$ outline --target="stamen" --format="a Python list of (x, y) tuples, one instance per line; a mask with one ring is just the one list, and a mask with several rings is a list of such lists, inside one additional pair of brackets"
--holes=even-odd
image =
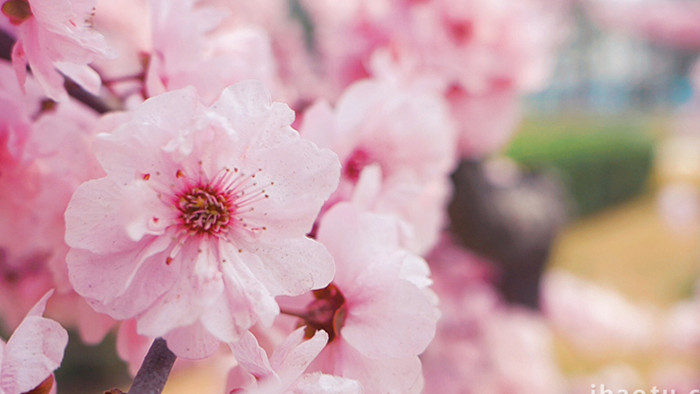
[(19, 25), (28, 19), (33, 15), (29, 4), (27, 0), (8, 0), (2, 5), (1, 9), (3, 14), (9, 18), (10, 22), (14, 25)]
[(311, 338), (317, 330), (323, 330), (327, 332), (329, 336), (329, 343), (339, 336), (345, 321), (347, 313), (347, 309), (344, 297), (338, 288), (332, 282), (326, 288), (312, 291), (315, 299), (306, 308), (305, 312), (283, 311), (282, 313), (290, 314), (301, 318), (307, 326), (305, 333), (305, 338)]
[(178, 208), (181, 212), (180, 217), (184, 226), (191, 232), (197, 234), (208, 234), (213, 235), (224, 231), (227, 227), (231, 219), (232, 211), (232, 205), (230, 201), (229, 196), (226, 192), (222, 192), (211, 186), (208, 185), (195, 187), (184, 193), (179, 197)]
[[(189, 187), (183, 192), (177, 194), (174, 203), (180, 213), (181, 229), (188, 235), (210, 235), (231, 240), (229, 232), (234, 228), (253, 234), (266, 231), (267, 227), (258, 223), (248, 223), (246, 216), (256, 211), (255, 203), (270, 198), (269, 190), (275, 183), (261, 184), (261, 177), (262, 169), (258, 169), (252, 174), (243, 172), (237, 168), (224, 168), (209, 181), (201, 180), (193, 187)], [(183, 172), (177, 171), (176, 177), (184, 176)]]

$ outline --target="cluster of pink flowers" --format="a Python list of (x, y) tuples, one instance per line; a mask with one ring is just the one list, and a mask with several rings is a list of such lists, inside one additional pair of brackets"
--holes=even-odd
[[(558, 381), (548, 356), (547, 336), (536, 317), (502, 307), (478, 265), (445, 239), (451, 173), (461, 158), (479, 158), (501, 147), (515, 128), (521, 95), (545, 84), (560, 35), (559, 8), (545, 1), (435, 0), (270, 1), (160, 0), (3, 0), (0, 30), (13, 47), (0, 65), (0, 311), (5, 328), (17, 330), (0, 354), (0, 393), (23, 393), (43, 384), (59, 364), (67, 334), (56, 322), (41, 317), (48, 295), (30, 311), (31, 305), (50, 289), (56, 289), (47, 313), (65, 326), (76, 328), (85, 342), (97, 343), (112, 329), (118, 330), (118, 351), (135, 372), (153, 338), (162, 337), (176, 357), (194, 360), (232, 354), (235, 361), (221, 388), (227, 392), (415, 393), (469, 385), (455, 370), (467, 368), (477, 393), (530, 383), (517, 364), (509, 364), (498, 338), (507, 337), (515, 347), (535, 337), (536, 344), (521, 350), (536, 360), (529, 367), (547, 381)], [(468, 354), (458, 354), (453, 342), (470, 349)], [(448, 281), (469, 276), (461, 286)], [(439, 283), (432, 289), (431, 266)], [(454, 368), (441, 368), (448, 358)]]

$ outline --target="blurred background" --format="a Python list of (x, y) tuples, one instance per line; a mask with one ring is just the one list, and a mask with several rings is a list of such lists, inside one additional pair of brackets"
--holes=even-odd
[[(572, 35), (559, 53), (556, 70), (549, 86), (544, 90), (525, 98), (523, 119), (517, 132), (502, 154), (525, 168), (551, 170), (562, 183), (568, 195), (568, 222), (556, 238), (548, 263), (548, 267), (561, 267), (616, 289), (634, 301), (665, 306), (691, 296), (700, 271), (698, 230), (700, 181), (700, 125), (698, 115), (700, 108), (694, 98), (693, 68), (700, 48), (684, 47), (671, 42), (655, 42), (653, 32), (638, 34), (598, 23), (581, 7), (574, 7)], [(669, 24), (679, 23), (668, 19)]]
[[(553, 318), (555, 359), (564, 376), (598, 376), (582, 386), (594, 391), (589, 383), (630, 390), (654, 387), (687, 391), (698, 387), (700, 314), (698, 279), (700, 275), (700, 134), (697, 76), (693, 77), (700, 49), (697, 45), (698, 2), (680, 0), (663, 2), (608, 2), (621, 7), (603, 18), (590, 7), (572, 6), (571, 35), (559, 52), (556, 70), (548, 88), (527, 97), (521, 127), (502, 154), (528, 171), (547, 171), (563, 184), (567, 201), (567, 220), (553, 238), (545, 271), (571, 273), (588, 284), (569, 282), (570, 289), (579, 286), (580, 308), (596, 306), (598, 310), (577, 323), (610, 332), (588, 342), (580, 340), (582, 335), (561, 331), (565, 325)], [(610, 323), (608, 329), (595, 325), (596, 316)], [(651, 331), (635, 338), (635, 329)], [(630, 346), (618, 346), (628, 338)]]

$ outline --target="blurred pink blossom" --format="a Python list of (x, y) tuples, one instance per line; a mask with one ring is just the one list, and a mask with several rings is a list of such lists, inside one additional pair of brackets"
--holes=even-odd
[[(315, 71), (316, 67), (316, 58), (307, 45), (304, 27), (298, 17), (294, 15), (293, 1), (265, 0), (202, 0), (200, 4), (227, 10), (229, 17), (223, 22), (218, 30), (228, 31), (234, 29), (264, 31), (269, 41), (264, 48), (266, 50), (270, 47), (275, 60), (276, 83), (272, 96), (286, 102), (295, 110), (301, 110), (321, 95), (321, 80)], [(258, 72), (265, 70), (264, 66)]]
[(520, 0), (516, 1), (440, 0), (416, 1), (394, 0), (358, 0), (344, 1), (342, 6), (331, 0), (302, 2), (314, 21), (316, 51), (320, 54), (321, 74), (327, 86), (325, 96), (333, 100), (348, 86), (358, 80), (377, 75), (376, 56), (389, 57), (409, 70), (409, 74), (438, 81), (442, 95), (449, 100), (459, 133), (459, 152), (462, 156), (479, 158), (500, 148), (515, 130), (519, 115), (519, 99), (524, 94), (543, 87), (553, 68), (555, 50), (565, 37), (563, 19), (564, 1)]
[(635, 1), (623, 0), (588, 0), (584, 2), (591, 16), (599, 23), (608, 28), (621, 31), (662, 44), (669, 45), (696, 50), (700, 48), (700, 4), (692, 1), (660, 0), (639, 0)]
[(545, 317), (556, 332), (572, 342), (581, 350), (594, 354), (619, 351), (640, 350), (652, 346), (655, 342), (657, 313), (653, 309), (634, 304), (615, 291), (577, 277), (563, 271), (549, 271), (545, 276), (542, 291), (542, 306)]
[(695, 365), (686, 365), (669, 363), (658, 368), (652, 372), (651, 382), (657, 387), (666, 389), (670, 393), (674, 390), (678, 393), (691, 393), (700, 387), (700, 372)]
[(668, 345), (667, 350), (677, 353), (693, 356), (700, 356), (700, 281), (696, 286), (695, 293), (693, 298), (676, 303), (671, 309), (667, 311), (662, 321), (662, 332), (664, 344)]
[(68, 98), (63, 86), (63, 79), (61, 73), (69, 77), (90, 92), (97, 93), (101, 83), (99, 75), (87, 65), (93, 61), (108, 54), (107, 46), (102, 35), (92, 28), (92, 17), (96, 0), (6, 0), (2, 6), (2, 12), (15, 27), (14, 32), (17, 40), (12, 51), (12, 62), (21, 86), (25, 84), (27, 72), (25, 67), (29, 65), (36, 80), (50, 98), (62, 101)]
[(557, 394), (562, 392), (564, 382), (552, 354), (551, 333), (544, 320), (534, 312), (508, 306), (500, 300), (491, 282), (495, 273), (488, 263), (456, 245), (449, 237), (445, 236), (438, 245), (428, 256), (434, 282), (433, 289), (440, 299), (441, 318), (438, 324), (435, 338), (421, 357), (425, 374), (426, 385), (425, 392), (448, 393), (508, 393)]
[(342, 164), (341, 184), (327, 205), (340, 201), (353, 200), (373, 211), (396, 215), (408, 224), (404, 245), (414, 252), (424, 253), (432, 247), (445, 225), (445, 211), (451, 189), (449, 174), (455, 165), (454, 128), (444, 101), (418, 83), (410, 86), (383, 79), (371, 79), (355, 83), (344, 92), (334, 110), (324, 101), (319, 101), (305, 112), (300, 131), (303, 136), (337, 153)]
[(197, 89), (198, 93), (206, 103), (214, 102), (224, 87), (245, 79), (255, 79), (263, 81), (268, 89), (273, 90), (280, 84), (276, 81), (276, 64), (269, 39), (264, 30), (251, 26), (215, 30), (228, 15), (226, 8), (202, 7), (195, 7), (195, 0), (151, 0), (150, 4), (151, 14), (152, 46), (145, 82), (148, 96), (154, 96), (167, 90), (174, 90), (191, 85)]
[[(26, 96), (13, 81), (13, 72), (9, 64), (1, 62), (0, 70), (0, 113), (0, 212), (0, 309), (3, 315), (3, 322), (10, 328), (15, 327), (31, 306), (31, 302), (53, 287), (58, 292), (49, 308), (51, 315), (66, 315), (60, 306), (52, 306), (57, 299), (70, 296), (73, 290), (68, 281), (65, 258), (68, 248), (64, 241), (64, 224), (63, 213), (73, 192), (78, 184), (101, 173), (89, 147), (93, 136), (91, 129), (98, 119), (91, 111), (71, 100), (57, 103), (42, 100), (41, 90), (31, 76), (26, 82)], [(74, 313), (70, 320), (76, 321), (93, 320), (97, 317), (91, 310), (88, 314), (76, 313), (81, 308), (71, 308), (69, 313)]]
[(239, 24), (223, 23), (232, 19), (232, 12), (223, 4), (207, 5), (211, 2), (188, 0), (126, 0), (122, 2), (100, 2), (98, 6), (105, 11), (97, 15), (100, 29), (114, 45), (119, 55), (118, 59), (96, 62), (96, 67), (104, 77), (105, 84), (113, 94), (125, 101), (128, 108), (162, 92), (193, 86), (205, 103), (211, 104), (226, 86), (247, 79), (256, 79), (264, 82), (275, 98), (281, 97), (283, 92), (277, 73), (278, 63), (273, 53), (268, 33), (260, 26), (253, 24)]

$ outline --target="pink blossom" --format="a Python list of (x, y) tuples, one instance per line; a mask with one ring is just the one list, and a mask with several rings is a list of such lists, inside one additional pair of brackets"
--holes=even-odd
[(52, 286), (51, 276), (45, 264), (46, 258), (51, 252), (36, 244), (35, 241), (42, 241), (43, 237), (34, 238), (36, 213), (34, 202), (40, 189), (40, 170), (34, 161), (26, 155), (27, 145), (34, 135), (33, 130), (32, 111), (40, 111), (39, 88), (31, 81), (28, 85), (27, 93), (24, 97), (14, 81), (13, 71), (8, 63), (0, 62), (0, 169), (0, 255), (0, 309), (3, 313), (3, 323), (10, 329), (16, 327), (32, 305), (33, 301), (48, 291)]
[(636, 1), (625, 1), (615, 0), (611, 1), (589, 0), (584, 2), (584, 4), (593, 18), (607, 28), (621, 31), (658, 43), (696, 50), (700, 48), (700, 4), (693, 2), (684, 2), (664, 0)]
[(112, 322), (108, 317), (96, 313), (77, 297), (68, 280), (68, 271), (65, 260), (68, 249), (64, 239), (65, 235), (64, 212), (72, 194), (80, 183), (102, 173), (90, 150), (93, 136), (92, 129), (97, 119), (94, 113), (72, 101), (57, 103), (55, 108), (42, 114), (32, 124), (32, 134), (25, 147), (24, 158), (28, 164), (22, 169), (20, 182), (33, 189), (25, 189), (14, 182), (3, 185), (13, 190), (8, 199), (1, 198), (3, 209), (13, 210), (11, 214), (3, 215), (0, 221), (0, 230), (4, 235), (2, 245), (6, 253), (7, 263), (20, 274), (15, 283), (11, 282), (4, 286), (0, 298), (11, 309), (26, 310), (18, 300), (26, 300), (32, 293), (35, 297), (50, 288), (56, 288), (56, 293), (49, 307), (50, 314), (60, 320), (63, 325), (69, 324), (78, 328), (84, 340), (94, 343), (100, 341)]
[(673, 389), (677, 393), (691, 393), (700, 387), (700, 373), (697, 368), (691, 365), (675, 364), (671, 362), (658, 368), (653, 371), (650, 381), (657, 387), (661, 387), (665, 389), (671, 394)]
[[(690, 182), (684, 181), (674, 181), (665, 185), (657, 192), (656, 199), (656, 206), (657, 212), (669, 229), (677, 233), (681, 233), (688, 232), (697, 227), (700, 222), (700, 190)], [(662, 162), (664, 155), (668, 159), (670, 158), (664, 153), (669, 150), (668, 143), (658, 148), (657, 161)], [(670, 160), (677, 161), (682, 161), (680, 157), (676, 156)], [(664, 168), (664, 164), (659, 164), (659, 168)], [(693, 142), (691, 141), (677, 141), (680, 142)], [(690, 148), (687, 145), (683, 150)], [(678, 151), (673, 153), (683, 153)], [(695, 157), (695, 152), (691, 154)]]
[[(460, 300), (463, 307), (459, 312), (463, 317), (447, 317), (448, 321), (440, 323), (434, 340), (421, 357), (426, 381), (426, 392), (465, 393), (506, 393), (557, 394), (562, 392), (563, 380), (557, 367), (552, 352), (551, 334), (542, 320), (534, 314), (523, 310), (511, 309), (502, 304), (493, 302), (493, 291), (483, 287), (475, 287), (464, 295), (472, 298)], [(448, 316), (454, 309), (443, 309), (443, 316)], [(447, 298), (440, 294), (442, 302)]]
[(151, 0), (152, 49), (145, 84), (150, 97), (168, 90), (175, 90), (190, 85), (194, 86), (205, 102), (213, 102), (220, 93), (222, 87), (246, 79), (257, 79), (265, 82), (267, 87), (272, 89), (278, 84), (276, 80), (276, 66), (268, 36), (262, 29), (251, 26), (215, 30), (228, 14), (226, 8), (196, 7), (193, 0)]
[[(275, 0), (240, 0), (236, 1), (220, 0), (202, 0), (201, 4), (226, 9), (229, 13), (229, 17), (224, 20), (219, 30), (227, 31), (244, 30), (264, 30), (269, 41), (265, 46), (258, 48), (267, 50), (269, 44), (275, 59), (276, 82), (274, 92), (274, 97), (280, 97), (295, 110), (300, 110), (320, 96), (323, 90), (321, 78), (316, 72), (317, 60), (307, 46), (305, 28), (294, 13), (292, 2)], [(266, 71), (267, 64), (264, 65), (257, 73)], [(259, 54), (264, 53), (259, 50), (255, 52)]]
[(333, 100), (346, 88), (356, 81), (373, 76), (369, 61), (377, 49), (391, 47), (397, 36), (408, 35), (410, 28), (406, 16), (406, 6), (402, 6), (400, 2), (389, 0), (358, 0), (344, 1), (341, 5), (331, 0), (308, 1), (301, 2), (313, 20), (315, 35), (315, 47), (320, 55), (320, 72), (325, 88), (324, 97)]
[[(595, 284), (562, 271), (554, 271), (547, 274), (544, 279), (542, 294), (542, 306), (545, 317), (550, 323), (553, 329), (571, 341), (582, 350), (592, 353), (619, 350), (631, 350), (644, 349), (652, 344), (656, 329), (657, 316), (652, 309), (634, 304), (615, 291)], [(618, 324), (622, 320), (626, 324)]]
[(32, 81), (27, 84), (24, 94), (13, 80), (14, 72), (8, 62), (0, 61), (0, 110), (0, 155), (4, 168), (11, 162), (16, 163), (22, 160), (25, 144), (31, 134), (32, 117), (36, 113), (31, 113), (30, 108), (38, 113), (40, 108), (40, 101), (42, 96), (40, 88)]
[[(64, 228), (63, 213), (73, 192), (78, 184), (98, 174), (97, 164), (90, 152), (91, 129), (98, 117), (74, 101), (65, 101), (57, 104), (43, 101), (40, 89), (32, 77), (27, 79), (25, 96), (13, 81), (13, 72), (9, 64), (2, 62), (0, 66), (0, 111), (0, 199), (0, 310), (3, 314), (3, 323), (13, 329), (32, 305), (31, 301), (55, 287), (58, 293), (52, 304), (59, 298), (70, 298), (72, 289), (68, 281), (65, 258), (68, 248), (64, 241)], [(101, 326), (94, 323), (97, 316), (90, 310), (72, 307), (68, 313), (60, 314), (72, 322), (92, 320), (91, 328)], [(50, 304), (51, 313), (60, 312)]]
[(428, 24), (426, 28), (415, 28), (412, 39), (416, 50), (423, 55), (430, 54), (434, 56), (421, 58), (420, 66), (434, 71), (472, 93), (481, 93), (495, 86), (511, 84), (519, 91), (528, 91), (542, 86), (551, 70), (554, 51), (564, 32), (560, 23), (561, 2), (548, 2), (537, 0), (521, 0), (513, 2), (501, 0), (487, 2), (476, 0), (459, 1), (453, 0), (435, 0), (417, 4), (412, 11), (413, 22), (417, 27), (419, 23)]
[(554, 51), (564, 35), (561, 23), (562, 2), (549, 2), (537, 0), (504, 1), (452, 0), (405, 1), (399, 0), (349, 0), (339, 7), (335, 1), (304, 1), (315, 23), (317, 45), (321, 56), (321, 70), (328, 83), (328, 96), (334, 98), (346, 87), (359, 79), (377, 75), (374, 58), (388, 53), (397, 62), (409, 68), (413, 76), (430, 77), (440, 81), (441, 92), (451, 103), (453, 116), (459, 120), (460, 152), (463, 156), (480, 157), (501, 147), (514, 131), (519, 112), (517, 100), (522, 94), (542, 87), (553, 69)]
[(359, 381), (368, 393), (404, 393), (419, 392), (422, 387), (421, 364), (417, 356), (425, 349), (433, 336), (438, 315), (433, 299), (427, 290), (429, 270), (424, 260), (400, 247), (396, 218), (361, 211), (349, 203), (339, 203), (324, 215), (318, 230), (318, 238), (328, 249), (336, 261), (336, 275), (332, 283), (324, 289), (314, 291), (314, 299), (303, 312), (286, 311), (302, 318), (307, 326), (307, 337), (318, 329), (329, 333), (329, 342), (310, 367), (310, 371), (317, 371)]
[(239, 363), (229, 376), (228, 386), (231, 392), (240, 393), (331, 393), (359, 393), (363, 392), (360, 384), (355, 381), (318, 373), (303, 373), (306, 369), (327, 343), (329, 335), (323, 331), (317, 331), (309, 340), (304, 340), (305, 328), (299, 328), (292, 332), (275, 350), (269, 360), (266, 353), (259, 345), (255, 337), (250, 333), (245, 334), (238, 342), (230, 345)]
[(321, 100), (306, 111), (300, 130), (301, 134), (323, 147), (328, 147), (338, 154), (343, 167), (340, 186), (329, 203), (352, 200), (376, 212), (395, 214), (409, 225), (405, 243), (413, 252), (424, 253), (435, 243), (445, 223), (445, 209), (450, 192), (449, 174), (455, 165), (454, 142), (454, 129), (446, 106), (440, 97), (423, 90), (422, 84), (402, 85), (395, 81), (373, 79), (359, 82), (351, 86), (339, 99), (335, 110)]
[(55, 100), (65, 100), (67, 96), (63, 86), (63, 78), (60, 73), (69, 77), (89, 91), (96, 93), (100, 86), (100, 76), (87, 65), (97, 58), (107, 54), (107, 48), (103, 37), (91, 27), (91, 21), (95, 0), (8, 0), (3, 3), (2, 12), (16, 28), (15, 32), (17, 39), (12, 51), (12, 62), (21, 85), (25, 85), (26, 75), (26, 65), (30, 66), (34, 76), (49, 97)]
[(127, 97), (129, 101), (139, 101), (169, 90), (175, 90), (189, 85), (193, 85), (206, 103), (214, 102), (223, 87), (245, 79), (263, 80), (275, 99), (282, 99), (298, 107), (316, 97), (316, 81), (311, 71), (311, 59), (304, 42), (302, 26), (291, 18), (287, 2), (273, 1), (231, 1), (210, 0), (204, 1), (182, 0), (125, 0), (118, 3), (103, 1), (97, 5), (101, 12), (96, 15), (96, 22), (120, 55), (118, 59), (98, 62), (97, 66), (105, 78), (107, 87), (119, 97)]
[(459, 126), (458, 150), (463, 156), (472, 157), (479, 157), (492, 152), (496, 152), (504, 146), (515, 132), (521, 119), (520, 99), (518, 91), (511, 86), (494, 86), (486, 92), (472, 93), (455, 84), (447, 93), (452, 112)]
[(556, 394), (562, 392), (563, 382), (552, 354), (551, 334), (541, 317), (529, 311), (509, 307), (500, 300), (490, 280), (494, 273), (487, 263), (457, 246), (447, 237), (443, 237), (440, 244), (428, 256), (434, 282), (433, 289), (439, 297), (442, 316), (439, 322), (434, 340), (421, 356), (425, 377), (425, 392), (448, 393), (549, 393)]
[(96, 66), (105, 77), (105, 84), (111, 92), (125, 101), (128, 107), (166, 91), (176, 90), (190, 85), (194, 87), (204, 102), (210, 104), (217, 98), (225, 86), (247, 79), (255, 79), (263, 81), (276, 99), (280, 94), (277, 65), (267, 32), (260, 27), (252, 24), (223, 24), (233, 18), (232, 12), (221, 4), (209, 7), (205, 2), (190, 0), (126, 0), (118, 3), (101, 1), (99, 8), (105, 11), (96, 15), (100, 28), (113, 44), (120, 55), (118, 59), (97, 62)]
[(538, 0), (504, 1), (477, 1), (435, 0), (416, 5), (412, 11), (413, 35), (405, 45), (410, 57), (418, 57), (417, 66), (422, 73), (430, 73), (443, 79), (444, 93), (450, 102), (454, 116), (458, 119), (459, 139), (459, 151), (463, 156), (479, 157), (500, 149), (515, 131), (519, 116), (519, 99), (522, 94), (541, 88), (550, 74), (554, 63), (554, 50), (560, 42), (564, 32), (559, 22), (560, 4)]
[(497, 277), (497, 269), (492, 262), (478, 256), (459, 245), (450, 232), (445, 231), (441, 235), (439, 241), (426, 257), (430, 266), (434, 283), (432, 288), (454, 301), (463, 298), (461, 292), (469, 293), (472, 286), (491, 285)]
[(131, 76), (141, 76), (144, 71), (146, 54), (150, 51), (152, 38), (150, 16), (149, 0), (123, 0), (116, 2), (109, 0), (98, 0), (96, 6), (96, 12), (93, 19), (94, 24), (109, 44), (111, 51), (116, 55), (112, 57), (95, 59), (92, 65), (102, 77), (105, 87), (112, 90), (117, 80), (122, 80)]
[(48, 299), (53, 292), (49, 292), (42, 297), (30, 311), (11, 336), (7, 343), (0, 340), (0, 394), (12, 394), (29, 392), (41, 384), (48, 388), (53, 386), (52, 372), (60, 366), (68, 339), (67, 331), (55, 321), (42, 317)]
[(700, 356), (700, 281), (696, 286), (694, 298), (676, 303), (671, 309), (666, 312), (664, 317), (660, 319), (663, 323), (661, 325), (663, 338), (664, 342), (667, 346), (667, 350), (691, 356)]
[(321, 244), (306, 237), (321, 206), (337, 185), (339, 166), (335, 155), (299, 138), (290, 125), (294, 115), (285, 104), (271, 102), (267, 91), (257, 82), (243, 82), (226, 89), (216, 103), (207, 108), (200, 101), (192, 88), (166, 93), (146, 101), (131, 112), (104, 118), (103, 129), (113, 131), (102, 135), (94, 149), (108, 176), (81, 184), (66, 210), (66, 240), (72, 248), (67, 257), (70, 279), (75, 288), (95, 309), (120, 320), (136, 317), (139, 335), (165, 336), (171, 349), (181, 357), (200, 358), (212, 353), (220, 341), (232, 342), (259, 320), (269, 326), (279, 310), (273, 296), (299, 294), (328, 284), (333, 274), (332, 258)]

